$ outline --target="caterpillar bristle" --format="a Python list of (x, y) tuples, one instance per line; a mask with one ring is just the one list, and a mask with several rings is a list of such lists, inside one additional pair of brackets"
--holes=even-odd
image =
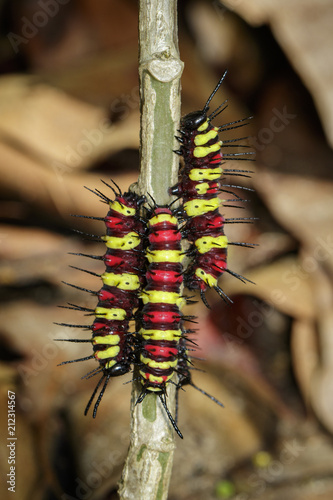
[[(85, 409), (84, 414), (86, 416), (98, 390), (103, 381), (105, 377), (105, 374), (103, 373), (102, 377), (101, 377), (96, 386), (87, 404)], [(94, 415), (93, 418), (95, 418)]]
[(230, 270), (231, 269), (225, 269), (226, 272), (235, 277), (244, 283), (249, 282), (247, 283), (255, 284), (254, 282), (247, 278), (235, 272)]
[(89, 254), (79, 253), (72, 252), (68, 252), (69, 255), (81, 256), (97, 260), (103, 260), (103, 256)]
[(90, 330), (90, 325), (81, 325), (75, 324), (61, 323), (55, 322), (53, 323), (59, 326), (62, 326), (71, 328), (75, 328), (87, 330)]
[(225, 171), (224, 172), (225, 174), (231, 177), (233, 176), (236, 177), (251, 178), (251, 176), (250, 175), (235, 173), (229, 173)]
[[(222, 146), (224, 148), (241, 148), (249, 148), (252, 146), (248, 145), (240, 144), (239, 143), (233, 144), (226, 144), (227, 141), (223, 141)], [(252, 155), (256, 153), (252, 152), (251, 152)], [(244, 154), (249, 154), (247, 153), (243, 153)], [(239, 153), (239, 154), (243, 154), (241, 153)]]
[(243, 186), (230, 184), (222, 184), (221, 186), (225, 187), (229, 187), (237, 189), (246, 190), (252, 192), (254, 192), (254, 189)]
[(64, 306), (60, 305), (57, 307), (62, 308), (69, 309), (79, 311), (89, 312), (93, 313), (94, 311), (94, 309), (85, 307), (70, 303), (69, 302), (67, 306)]
[[(93, 414), (93, 418), (96, 418), (97, 411), (103, 396), (106, 389), (108, 383), (111, 377), (111, 374), (107, 374), (109, 375), (105, 376), (105, 381), (103, 386), (98, 397), (96, 402), (94, 406)], [(86, 416), (86, 411), (85, 414)]]
[(76, 233), (86, 237), (88, 236), (90, 238), (83, 238), (87, 241), (94, 242), (100, 242), (102, 241), (100, 237), (98, 235), (94, 235), (87, 233), (81, 231), (76, 229), (72, 229), (72, 231)]
[[(234, 205), (225, 204), (224, 202), (223, 207), (226, 208), (232, 208), (241, 209), (245, 209), (245, 207)], [(232, 200), (230, 201), (234, 201), (236, 200)], [(226, 201), (228, 201), (227, 199)]]
[(100, 275), (94, 272), (84, 269), (74, 266), (70, 265), (69, 267), (73, 269), (75, 269), (92, 275), (98, 277), (100, 277)]
[(91, 343), (92, 341), (92, 339), (54, 339), (54, 341), (63, 341), (67, 342), (82, 343)]
[(205, 306), (209, 309), (211, 309), (211, 308), (209, 304), (206, 299), (205, 294), (203, 290), (200, 290), (200, 295), (201, 299)]
[(82, 291), (89, 293), (93, 295), (98, 295), (98, 292), (88, 289), (81, 287), (77, 285), (72, 284), (64, 281), (61, 282), (66, 285), (79, 290)]
[(58, 366), (62, 366), (62, 365), (74, 363), (88, 360), (93, 359), (94, 359), (94, 355), (89, 355), (91, 356), (82, 357), (84, 358), (79, 358), (72, 360), (65, 361), (57, 365)]
[[(101, 178), (101, 182), (109, 188), (110, 188), (116, 197), (118, 197), (122, 196), (122, 193), (119, 187), (115, 184), (118, 189), (118, 192), (110, 185), (105, 181), (102, 179)], [(113, 180), (112, 182), (114, 182)]]
[(250, 136), (246, 136), (244, 137), (243, 137), (232, 139), (223, 140), (223, 145), (227, 143), (234, 143), (238, 141), (250, 139), (252, 137)]
[(207, 397), (220, 406), (224, 408), (224, 407), (223, 403), (218, 400), (213, 396), (208, 393), (191, 382), (190, 385)]
[(101, 221), (105, 222), (105, 218), (101, 217), (97, 217), (84, 215), (70, 214), (71, 217), (83, 218), (88, 219), (94, 220)]
[(228, 71), (226, 69), (218, 82), (212, 93), (210, 95), (206, 102), (204, 107), (202, 111), (205, 116), (209, 108), (209, 105), (214, 96), (222, 84), (226, 76)]
[(97, 196), (101, 199), (101, 201), (107, 204), (109, 204), (112, 200), (107, 196), (99, 190), (96, 187), (95, 190), (92, 190), (85, 186), (84, 187)]
[(260, 245), (253, 243), (236, 242), (230, 242), (229, 240), (228, 245), (239, 246), (249, 248), (254, 248)]
[(251, 151), (252, 152), (246, 152), (232, 153), (228, 153), (227, 157), (232, 157), (248, 155), (251, 156), (255, 155), (255, 152)]
[(166, 413), (174, 429), (180, 438), (183, 439), (183, 436), (171, 414), (167, 406), (166, 402), (166, 398), (165, 393), (163, 394), (159, 394), (159, 398)]
[[(235, 128), (238, 128), (242, 126), (248, 125), (250, 123), (244, 123), (254, 118), (255, 117), (251, 116), (249, 117), (245, 118), (230, 122), (218, 127), (218, 130), (221, 131), (231, 130)], [(236, 123), (241, 123), (241, 125), (238, 125), (234, 127), (228, 128), (231, 125), (238, 124)]]
[(225, 100), (210, 116), (209, 114), (209, 119), (212, 120), (218, 116), (220, 114), (226, 109), (227, 109), (228, 105), (227, 104), (225, 105), (226, 102), (228, 102), (228, 100)]
[(100, 366), (90, 371), (83, 376), (82, 375), (81, 380), (86, 379), (88, 379), (93, 376), (99, 373), (103, 372), (103, 368)]
[[(236, 173), (237, 176), (237, 173), (245, 173), (252, 174), (255, 172), (251, 170), (235, 169), (223, 169), (223, 172), (228, 175), (230, 175), (232, 173)], [(248, 176), (249, 178), (252, 176)]]
[(241, 218), (229, 218), (225, 219), (225, 223), (254, 223), (252, 222), (259, 219), (255, 217), (243, 217)]

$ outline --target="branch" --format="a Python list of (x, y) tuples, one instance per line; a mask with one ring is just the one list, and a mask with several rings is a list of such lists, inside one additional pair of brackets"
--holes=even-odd
[[(140, 41), (139, 66), (141, 101), (141, 169), (139, 179), (135, 190), (141, 194), (150, 194), (158, 204), (167, 204), (170, 200), (168, 188), (177, 183), (179, 160), (172, 150), (178, 146), (174, 137), (177, 133), (180, 114), (180, 77), (184, 66), (179, 57), (177, 34), (177, 0), (140, 0), (139, 33)], [(137, 383), (134, 376), (131, 407), (132, 415), (130, 448), (124, 468), (119, 490), (121, 500), (129, 500), (135, 498), (148, 500), (167, 499), (175, 442), (175, 433), (159, 400), (154, 394), (148, 394), (141, 404), (134, 405), (142, 389), (141, 384)], [(176, 386), (169, 384), (167, 403), (170, 410), (174, 415)]]

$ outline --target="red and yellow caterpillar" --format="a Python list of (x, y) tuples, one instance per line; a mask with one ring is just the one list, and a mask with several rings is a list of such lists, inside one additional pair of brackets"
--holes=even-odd
[(146, 251), (148, 266), (146, 274), (146, 285), (141, 294), (143, 305), (139, 320), (140, 326), (138, 338), (139, 349), (138, 364), (142, 391), (136, 403), (141, 403), (148, 393), (154, 393), (159, 396), (161, 402), (174, 428), (179, 436), (183, 437), (166, 404), (166, 389), (168, 384), (172, 379), (178, 364), (179, 350), (179, 343), (184, 335), (182, 323), (184, 319), (181, 310), (186, 301), (181, 292), (181, 287), (183, 280), (183, 269), (182, 262), (184, 258), (181, 242), (182, 236), (178, 227), (178, 221), (169, 207), (155, 207), (147, 223), (149, 245)]
[(97, 219), (104, 221), (106, 226), (106, 235), (101, 237), (107, 248), (105, 256), (75, 254), (95, 259), (103, 260), (106, 266), (105, 272), (100, 275), (94, 274), (102, 279), (103, 285), (99, 292), (84, 289), (75, 285), (69, 285), (96, 295), (98, 299), (98, 304), (94, 310), (70, 304), (69, 308), (82, 311), (86, 311), (96, 317), (91, 325), (75, 325), (59, 323), (63, 326), (92, 330), (92, 336), (89, 340), (68, 339), (72, 342), (87, 342), (93, 345), (93, 354), (83, 358), (62, 362), (64, 364), (92, 359), (96, 359), (100, 366), (86, 374), (86, 379), (98, 374), (102, 375), (85, 409), (86, 415), (100, 386), (104, 383), (94, 406), (93, 417), (95, 417), (98, 407), (110, 378), (128, 373), (134, 360), (133, 353), (133, 336), (129, 329), (129, 323), (133, 318), (133, 312), (139, 305), (138, 293), (142, 284), (141, 270), (144, 265), (143, 238), (145, 227), (139, 216), (139, 207), (145, 198), (130, 192), (122, 194), (117, 185), (117, 193), (113, 187), (109, 186), (115, 192), (115, 199), (111, 200), (97, 189), (93, 192), (109, 205), (109, 211), (105, 218)]
[[(189, 254), (193, 257), (185, 276), (185, 284), (190, 289), (199, 289), (203, 302), (208, 306), (205, 296), (205, 291), (210, 288), (214, 288), (222, 298), (230, 300), (218, 284), (218, 280), (225, 271), (244, 281), (250, 281), (227, 268), (227, 245), (253, 246), (237, 242), (229, 242), (224, 232), (224, 223), (237, 222), (243, 222), (250, 219), (242, 218), (225, 219), (218, 211), (223, 202), (218, 196), (227, 187), (242, 187), (223, 184), (222, 174), (244, 175), (249, 171), (239, 170), (228, 170), (222, 168), (222, 160), (239, 156), (243, 160), (252, 153), (231, 153), (227, 155), (222, 155), (222, 147), (227, 147), (236, 140), (219, 141), (219, 132), (229, 130), (244, 125), (244, 120), (240, 120), (218, 127), (212, 126), (212, 121), (223, 109), (224, 103), (217, 108), (214, 112), (208, 115), (209, 104), (225, 78), (225, 73), (208, 99), (203, 109), (189, 113), (181, 119), (178, 141), (181, 145), (179, 150), (175, 152), (183, 157), (183, 166), (181, 170), (179, 183), (171, 189), (170, 193), (183, 199), (183, 212), (186, 220), (185, 233), (190, 244)], [(232, 193), (239, 202), (239, 197)]]

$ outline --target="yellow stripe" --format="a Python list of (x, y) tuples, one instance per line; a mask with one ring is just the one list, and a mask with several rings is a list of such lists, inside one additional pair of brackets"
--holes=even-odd
[(113, 273), (108, 273), (106, 272), (101, 275), (101, 278), (104, 284), (109, 286), (113, 286), (123, 290), (136, 290), (140, 288), (140, 283), (139, 278), (137, 275), (126, 273), (119, 274)]
[(177, 219), (173, 216), (169, 214), (158, 214), (150, 219), (149, 222), (149, 226), (154, 226), (152, 225), (158, 224), (164, 222), (169, 222), (172, 224), (176, 224), (177, 226)]
[(188, 216), (192, 217), (201, 215), (219, 208), (223, 201), (216, 197), (209, 200), (195, 199), (189, 201), (184, 204), (184, 208)]
[(202, 125), (197, 128), (198, 133), (199, 132), (203, 132), (204, 131), (208, 128), (209, 124), (209, 120), (206, 120)]
[(120, 336), (118, 335), (108, 335), (104, 336), (95, 336), (92, 341), (93, 345), (99, 345), (103, 344), (112, 345), (118, 345), (118, 344), (120, 341)]
[(148, 249), (146, 253), (146, 256), (150, 264), (151, 263), (168, 262), (177, 263), (181, 263), (185, 257), (185, 256), (181, 250), (158, 250), (152, 251)]
[[(163, 383), (163, 379), (161, 376), (157, 376), (150, 374), (149, 375), (149, 381), (154, 383), (161, 384)], [(145, 372), (140, 370), (140, 372), (139, 372), (142, 378), (141, 381), (142, 385), (144, 385), (147, 380), (145, 374)], [(156, 387), (148, 387), (147, 389), (152, 392), (156, 392), (160, 391), (160, 389)], [(173, 374), (167, 376), (166, 381), (170, 380), (172, 378)]]
[(195, 137), (194, 140), (194, 144), (197, 146), (202, 146), (206, 144), (211, 140), (217, 137), (218, 136), (218, 132), (216, 130), (212, 129), (210, 131), (204, 134), (200, 134)]
[(110, 347), (102, 351), (98, 351), (94, 354), (96, 359), (101, 360), (109, 358), (113, 358), (117, 356), (118, 355), (120, 351), (120, 347), (118, 346), (112, 346), (114, 347)]
[(194, 148), (193, 155), (197, 158), (203, 158), (210, 154), (210, 153), (219, 151), (221, 147), (220, 142), (204, 147), (203, 146), (199, 146)]
[(140, 295), (140, 299), (141, 298), (144, 304), (151, 303), (159, 303), (176, 304), (180, 309), (186, 304), (186, 300), (180, 296), (181, 295), (175, 292), (171, 292), (152, 290), (147, 291), (143, 291)]
[(139, 332), (145, 340), (159, 340), (178, 341), (179, 339), (182, 335), (182, 331), (180, 330), (153, 330), (155, 329), (147, 330), (142, 328)]
[(178, 360), (170, 361), (158, 362), (149, 358), (145, 358), (142, 354), (140, 357), (141, 362), (147, 365), (151, 368), (167, 369), (175, 367), (178, 363)]
[(214, 248), (226, 248), (228, 245), (228, 241), (227, 236), (223, 235), (222, 236), (216, 237), (208, 236), (200, 238), (199, 238), (195, 241), (195, 245), (198, 249), (200, 253), (205, 253), (209, 251)]
[(108, 248), (115, 249), (128, 250), (133, 249), (139, 245), (141, 240), (139, 236), (136, 232), (130, 232), (123, 237), (112, 237), (107, 235), (100, 237), (105, 243)]
[(111, 209), (125, 216), (134, 216), (136, 212), (136, 210), (132, 208), (126, 206), (118, 201), (111, 201), (109, 204)]
[(112, 321), (112, 320), (116, 320), (123, 321), (126, 317), (126, 312), (124, 309), (118, 308), (112, 308), (112, 309), (101, 307), (96, 307), (95, 312), (95, 316), (98, 318), (103, 318)]
[(218, 166), (214, 168), (208, 168), (204, 169), (196, 168), (191, 169), (189, 174), (189, 178), (194, 181), (211, 181), (220, 178), (223, 171), (221, 167), (219, 166)]

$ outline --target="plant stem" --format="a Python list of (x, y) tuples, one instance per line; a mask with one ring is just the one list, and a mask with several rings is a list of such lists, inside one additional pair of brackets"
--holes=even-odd
[[(177, 148), (176, 136), (180, 114), (180, 77), (184, 66), (179, 57), (177, 31), (177, 0), (140, 0), (139, 27), (139, 65), (141, 104), (141, 169), (139, 179), (135, 190), (141, 194), (150, 194), (157, 204), (166, 204), (171, 200), (167, 189), (177, 182), (179, 158), (171, 151)], [(119, 490), (121, 500), (162, 500), (167, 498), (175, 444), (175, 432), (158, 398), (153, 394), (148, 394), (141, 404), (134, 405), (142, 389), (141, 385), (134, 381), (133, 385), (131, 409), (132, 413), (130, 448), (124, 468)], [(176, 386), (169, 384), (167, 402), (169, 410), (174, 414)]]

